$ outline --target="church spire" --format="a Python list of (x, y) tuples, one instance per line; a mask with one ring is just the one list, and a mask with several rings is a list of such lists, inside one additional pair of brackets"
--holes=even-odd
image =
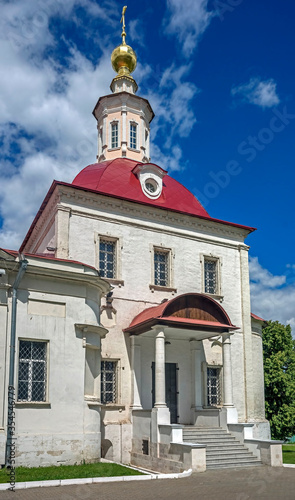
[(94, 109), (93, 113), (97, 121), (98, 135), (98, 149), (97, 162), (115, 159), (120, 157), (134, 160), (143, 163), (150, 163), (150, 123), (154, 116), (153, 110), (147, 100), (139, 96), (135, 95), (137, 90), (137, 85), (131, 74), (136, 69), (137, 59), (136, 54), (130, 46), (126, 44), (126, 37), (125, 14), (127, 6), (123, 7), (121, 22), (122, 24), (122, 43), (114, 49), (111, 58), (112, 65), (117, 74), (111, 84), (112, 94), (100, 97)]
[(126, 44), (126, 36), (125, 13), (128, 6), (124, 6), (122, 12), (122, 17), (120, 22), (122, 23), (122, 43), (117, 47), (113, 50), (111, 57), (111, 61), (113, 69), (117, 72), (117, 76), (113, 80), (111, 84), (111, 89), (113, 93), (115, 93), (123, 91), (127, 91), (132, 93), (136, 93), (138, 87), (135, 81), (131, 75), (131, 73), (135, 70), (137, 62), (137, 58), (135, 53), (131, 46)]

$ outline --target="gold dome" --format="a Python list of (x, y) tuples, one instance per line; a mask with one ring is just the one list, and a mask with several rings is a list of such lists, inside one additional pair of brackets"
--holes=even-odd
[(114, 49), (112, 53), (111, 60), (112, 65), (113, 69), (117, 72), (119, 76), (124, 75), (129, 75), (135, 70), (137, 63), (137, 58), (135, 53), (133, 49), (128, 45), (123, 43)]

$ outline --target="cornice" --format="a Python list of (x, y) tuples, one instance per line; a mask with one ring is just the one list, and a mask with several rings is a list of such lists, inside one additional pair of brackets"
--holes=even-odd
[[(58, 266), (55, 267), (51, 266), (47, 267), (41, 266), (35, 266), (29, 259), (29, 264), (26, 272), (26, 276), (33, 276), (51, 279), (60, 279), (66, 281), (74, 281), (78, 283), (83, 283), (87, 285), (93, 286), (99, 289), (103, 294), (107, 293), (110, 289), (110, 285), (104, 280), (97, 275), (84, 273), (80, 273), (70, 269), (68, 270), (58, 268)], [(69, 261), (69, 267), (72, 265)]]
[[(95, 193), (87, 193), (61, 186), (60, 187), (60, 194), (63, 202), (68, 203), (75, 200), (75, 207), (71, 211), (72, 215), (76, 215), (100, 220), (109, 221), (119, 224), (126, 224), (143, 228), (153, 231), (163, 231), (163, 228), (158, 226), (165, 224), (165, 233), (173, 235), (180, 234), (184, 237), (195, 239), (225, 246), (247, 249), (248, 247), (240, 241), (240, 238), (245, 236), (245, 232), (241, 229), (219, 224), (214, 221), (208, 221), (195, 217), (166, 210), (162, 210), (157, 207), (152, 207), (136, 204), (128, 201), (116, 199)], [(216, 241), (214, 237), (225, 238), (234, 238), (236, 241), (231, 242), (227, 240), (226, 242)], [(108, 213), (108, 215), (91, 213), (87, 209), (98, 210)], [(157, 226), (151, 228), (149, 222), (154, 222)], [(132, 221), (124, 219), (132, 215)], [(120, 212), (120, 216), (118, 213), (111, 214), (110, 211)], [(191, 231), (197, 232), (200, 234), (191, 234)], [(77, 209), (77, 201), (81, 206)], [(208, 237), (208, 231), (212, 234)], [(186, 231), (190, 231), (189, 235)]]

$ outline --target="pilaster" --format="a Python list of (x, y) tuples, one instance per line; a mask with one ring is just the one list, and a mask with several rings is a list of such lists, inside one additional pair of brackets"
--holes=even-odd
[(131, 365), (132, 387), (132, 406), (131, 404), (132, 409), (142, 409), (141, 398), (141, 350), (140, 339), (135, 336), (131, 336)]
[(241, 247), (239, 248), (240, 254), (241, 291), (241, 296), (242, 324), (244, 351), (244, 362), (245, 394), (246, 420), (247, 421), (255, 418), (255, 409), (254, 402), (253, 381), (252, 342), (251, 310), (250, 297), (249, 265), (248, 262), (248, 247)]
[(57, 247), (55, 256), (58, 258), (62, 258), (67, 259), (69, 255), (69, 230), (70, 216), (71, 210), (69, 207), (65, 207), (61, 205), (57, 205), (56, 222), (56, 247)]
[(202, 382), (201, 361), (201, 357), (202, 341), (190, 340), (191, 356), (192, 378), (192, 408), (198, 410), (202, 409)]

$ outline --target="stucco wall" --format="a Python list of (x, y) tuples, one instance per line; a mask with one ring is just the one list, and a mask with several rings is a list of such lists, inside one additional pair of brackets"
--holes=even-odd
[[(71, 463), (98, 460), (100, 456), (100, 407), (92, 404), (84, 399), (85, 367), (85, 349), (83, 345), (83, 334), (74, 324), (99, 324), (99, 314), (100, 294), (99, 289), (93, 286), (71, 280), (37, 276), (29, 268), (20, 285), (18, 292), (16, 334), (15, 378), (16, 396), (18, 395), (18, 364), (19, 340), (47, 341), (47, 396), (45, 402), (16, 402), (16, 413), (15, 420), (17, 439), (16, 453), (17, 465), (34, 466), (61, 463)], [(9, 356), (9, 342), (6, 342), (6, 356)], [(1, 328), (1, 344), (4, 336)], [(11, 299), (9, 299), (9, 307), (11, 310)]]

